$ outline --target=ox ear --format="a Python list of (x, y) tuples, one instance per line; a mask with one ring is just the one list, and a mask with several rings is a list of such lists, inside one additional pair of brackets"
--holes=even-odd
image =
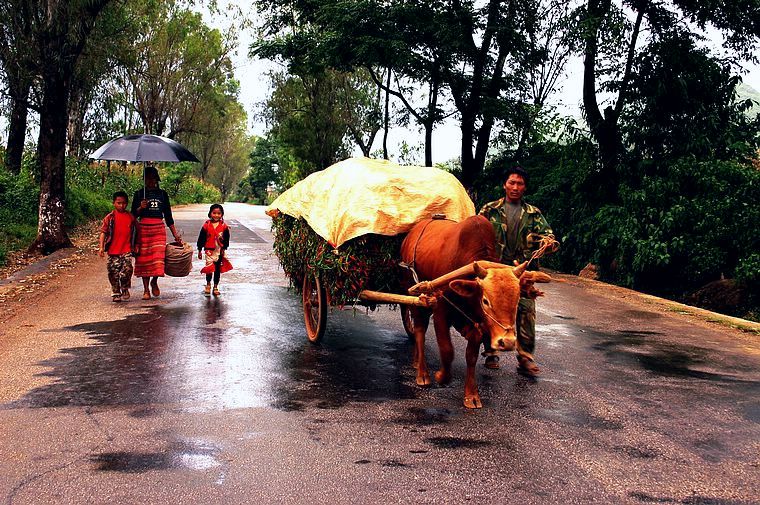
[(513, 272), (516, 277), (519, 278), (525, 273), (528, 263), (527, 261), (519, 265), (514, 267)]
[(478, 282), (473, 280), (466, 280), (458, 279), (450, 282), (449, 287), (458, 295), (466, 298), (473, 297), (477, 295), (480, 288)]

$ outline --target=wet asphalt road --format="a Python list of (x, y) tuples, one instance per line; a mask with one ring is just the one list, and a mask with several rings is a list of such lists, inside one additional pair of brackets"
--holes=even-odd
[[(464, 341), (459, 336), (451, 386), (417, 389), (410, 363), (411, 348), (401, 327), (399, 311), (334, 310), (328, 317), (328, 332), (319, 347), (305, 341), (300, 298), (289, 290), (271, 250), (269, 221), (257, 207), (227, 205), (233, 243), (229, 255), (235, 269), (222, 277), (221, 298), (203, 298), (200, 260), (190, 277), (164, 280), (160, 299), (114, 304), (109, 301), (103, 260), (96, 258), (46, 298), (9, 321), (0, 342), (0, 499), (5, 503), (625, 503), (760, 504), (760, 345), (757, 336), (709, 325), (603, 293), (573, 281), (549, 285), (539, 304), (537, 356), (545, 374), (535, 382), (515, 373), (512, 357), (504, 357), (501, 370), (477, 370), (484, 409), (472, 412), (463, 408)], [(177, 210), (177, 223), (192, 243), (205, 216), (205, 205)], [(437, 348), (428, 332), (428, 361), (437, 365)]]

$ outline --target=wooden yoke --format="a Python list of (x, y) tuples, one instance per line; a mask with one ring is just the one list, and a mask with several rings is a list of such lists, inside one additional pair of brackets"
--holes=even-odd
[(465, 277), (473, 276), (475, 275), (476, 261), (471, 264), (468, 264), (433, 280), (429, 281), (423, 281), (416, 284), (408, 289), (409, 294), (414, 295), (418, 295), (422, 293), (431, 293), (441, 287), (446, 285), (453, 280)]
[(362, 290), (358, 296), (360, 300), (369, 302), (384, 303), (388, 303), (408, 305), (431, 308), (435, 306), (437, 299), (433, 296), (429, 296), (425, 294), (421, 294), (418, 296), (411, 296), (380, 292), (368, 290)]

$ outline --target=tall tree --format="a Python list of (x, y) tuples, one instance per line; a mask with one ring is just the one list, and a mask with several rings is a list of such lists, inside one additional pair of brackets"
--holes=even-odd
[(100, 14), (112, 0), (46, 0), (42, 1), (16, 0), (3, 0), (3, 11), (17, 10), (29, 16), (28, 37), (16, 37), (16, 41), (25, 40), (29, 45), (25, 50), (30, 51), (30, 57), (26, 60), (30, 66), (29, 74), (39, 76), (41, 99), (39, 107), (40, 130), (37, 148), (37, 159), (40, 176), (40, 194), (38, 234), (30, 249), (48, 253), (71, 244), (64, 228), (65, 168), (65, 150), (72, 76), (82, 52)]
[(133, 61), (132, 38), (134, 33), (140, 30), (143, 0), (131, 0), (128, 4), (115, 8), (108, 8), (103, 11), (88, 40), (76, 66), (71, 86), (67, 140), (67, 155), (80, 158), (101, 138), (91, 139), (87, 143), (85, 136), (92, 130), (93, 122), (102, 123), (105, 118), (95, 116), (105, 112), (108, 117), (113, 114), (107, 111), (99, 110), (92, 114), (93, 105), (99, 100), (104, 107), (113, 107), (113, 99), (110, 95), (111, 74), (117, 69), (126, 67)]
[(327, 70), (313, 75), (297, 76), (275, 73), (271, 76), (274, 89), (272, 95), (266, 103), (265, 117), (271, 129), (270, 133), (279, 143), (289, 148), (298, 162), (299, 170), (302, 177), (327, 167), (346, 156), (348, 152), (345, 143), (348, 127), (344, 120), (345, 114), (342, 110), (341, 96), (336, 92), (336, 84), (339, 74), (334, 71)]
[[(444, 90), (453, 102), (462, 130), (461, 159), (461, 181), (468, 188), (483, 168), (495, 122), (506, 117), (518, 95), (514, 92), (524, 79), (526, 67), (535, 63), (524, 55), (532, 50), (526, 40), (525, 27), (535, 3), (512, 0), (492, 0), (485, 2), (450, 0), (418, 1), (398, 0), (391, 1), (369, 0), (311, 2), (307, 0), (276, 0), (267, 6), (270, 38), (258, 45), (259, 54), (282, 57), (294, 67), (389, 68), (399, 77), (395, 87), (376, 77), (376, 84), (399, 99), (425, 130), (426, 162), (431, 163), (432, 127), (446, 116), (441, 105)], [(427, 104), (415, 109), (402, 91), (405, 82), (427, 87)]]
[(224, 35), (218, 30), (212, 29), (203, 23), (201, 15), (171, 2), (159, 6), (155, 14), (144, 27), (142, 34), (135, 41), (137, 53), (136, 64), (128, 74), (135, 108), (147, 132), (172, 138), (182, 133), (195, 131), (201, 108), (201, 104), (217, 92), (217, 88), (225, 86), (227, 81), (232, 75), (232, 66), (229, 56), (234, 41), (230, 38), (234, 32)]
[(6, 86), (5, 92), (10, 106), (8, 135), (5, 156), (5, 166), (13, 173), (19, 174), (26, 135), (30, 96), (35, 75), (33, 58), (29, 9), (29, 2), (2, 0), (0, 4), (0, 66)]
[[(592, 134), (599, 146), (601, 167), (599, 178), (609, 199), (615, 190), (618, 180), (616, 169), (624, 150), (619, 118), (631, 101), (630, 90), (634, 61), (652, 45), (640, 43), (639, 37), (646, 30), (652, 42), (674, 36), (685, 40), (699, 37), (684, 27), (684, 20), (703, 28), (714, 27), (726, 34), (726, 44), (741, 57), (755, 58), (754, 50), (760, 38), (760, 7), (756, 0), (718, 1), (674, 0), (670, 2), (649, 2), (642, 0), (624, 0), (621, 9), (609, 0), (588, 0), (581, 14), (581, 25), (584, 29), (583, 40), (584, 69), (583, 96), (584, 112)], [(599, 97), (600, 93), (613, 93), (613, 99), (602, 110)]]

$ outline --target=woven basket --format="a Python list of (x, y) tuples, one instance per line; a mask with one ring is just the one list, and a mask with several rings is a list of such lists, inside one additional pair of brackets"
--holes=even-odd
[(188, 275), (192, 269), (193, 249), (191, 245), (186, 242), (180, 244), (176, 242), (166, 244), (165, 265), (165, 274), (174, 277), (183, 277)]

